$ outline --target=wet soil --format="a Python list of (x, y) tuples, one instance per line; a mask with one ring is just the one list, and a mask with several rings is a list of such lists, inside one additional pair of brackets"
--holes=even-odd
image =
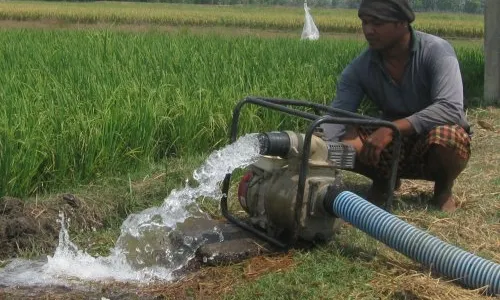
[[(229, 239), (220, 245), (207, 244), (199, 249), (198, 254), (188, 265), (172, 274), (179, 279), (173, 282), (159, 282), (146, 285), (139, 285), (123, 283), (83, 283), (73, 286), (13, 287), (0, 285), (0, 299), (126, 299), (216, 299), (233, 288), (236, 282), (249, 279), (241, 269), (248, 269), (252, 277), (256, 277), (262, 272), (269, 272), (276, 268), (281, 270), (291, 265), (293, 261), (290, 254), (269, 251), (270, 246), (251, 238), (249, 233), (238, 230), (234, 225), (223, 224), (223, 234)], [(53, 253), (57, 245), (60, 225), (57, 221), (60, 211), (71, 220), (71, 228), (78, 231), (99, 229), (102, 225), (102, 212), (97, 212), (73, 194), (64, 194), (42, 203), (28, 203), (18, 198), (8, 197), (0, 198), (0, 267), (8, 263), (10, 259), (20, 256), (29, 257), (31, 252), (36, 255), (40, 253)], [(207, 256), (215, 258), (207, 260)], [(227, 252), (226, 258), (222, 252)], [(262, 266), (260, 272), (257, 266)], [(195, 225), (192, 230), (197, 230)]]
[(60, 201), (54, 201), (40, 205), (36, 203), (32, 204), (26, 204), (23, 200), (11, 197), (2, 197), (0, 200), (0, 260), (4, 260), (15, 257), (22, 253), (31, 250), (29, 249), (46, 250), (55, 249), (56, 242), (58, 237), (59, 225), (56, 221), (58, 217), (59, 211), (63, 211), (69, 215), (75, 218), (75, 208), (77, 204), (70, 204), (61, 197)]

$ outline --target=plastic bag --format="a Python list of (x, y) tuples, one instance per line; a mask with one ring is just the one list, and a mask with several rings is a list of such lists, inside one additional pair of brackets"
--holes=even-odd
[(304, 2), (305, 18), (305, 22), (302, 33), (301, 38), (302, 39), (312, 40), (316, 40), (319, 39), (319, 31), (314, 22), (309, 10), (310, 10), (307, 5), (307, 1)]

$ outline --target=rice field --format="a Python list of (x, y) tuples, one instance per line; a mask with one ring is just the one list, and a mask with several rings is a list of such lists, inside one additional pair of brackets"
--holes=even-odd
[[(303, 9), (295, 7), (217, 6), (106, 2), (86, 3), (54, 2), (0, 2), (0, 20), (61, 22), (65, 24), (128, 24), (171, 25), (181, 28), (195, 25), (204, 27), (281, 29), (287, 32), (297, 31), (297, 37), (278, 37), (270, 39), (227, 34), (190, 34), (189, 30), (172, 33), (151, 30), (147, 32), (118, 32), (101, 27), (93, 30), (0, 29), (0, 178), (0, 195), (23, 196), (41, 193), (73, 184), (89, 182), (97, 178), (127, 173), (169, 157), (208, 152), (226, 143), (233, 106), (247, 95), (302, 99), (328, 104), (334, 94), (337, 77), (343, 69), (365, 46), (363, 39), (325, 38), (315, 42), (303, 42), (298, 39), (303, 23)], [(482, 35), (483, 25), (481, 15), (427, 14), (418, 15), (417, 28), (454, 35), (478, 37)], [(480, 43), (456, 42), (456, 47), (461, 64), (467, 98), (482, 94), (484, 59)], [(354, 10), (312, 9), (320, 32), (359, 32), (359, 21)], [(281, 128), (294, 129), (302, 125), (296, 120), (284, 119), (265, 111), (250, 111), (241, 124), (242, 130), (248, 132)]]
[[(98, 2), (86, 3), (64, 2), (47, 2), (31, 1), (13, 2), (0, 2), (0, 20), (13, 20), (22, 21), (45, 20), (64, 23), (94, 24), (99, 23), (128, 24), (146, 24), (181, 26), (219, 26), (285, 30), (301, 30), (304, 23), (304, 11), (302, 7), (243, 6), (187, 5), (175, 4)], [(414, 28), (431, 33), (451, 37), (482, 38), (484, 34), (483, 15), (443, 13), (418, 13)], [(360, 24), (355, 10), (317, 8), (312, 7), (311, 11), (320, 32), (338, 32), (347, 33), (360, 32)]]
[[(94, 31), (52, 31), (26, 29), (0, 31), (0, 104), (0, 195), (25, 195), (43, 192), (67, 184), (90, 181), (96, 178), (127, 173), (146, 164), (158, 162), (163, 158), (210, 151), (226, 143), (233, 108), (236, 102), (249, 95), (302, 99), (328, 104), (334, 94), (337, 77), (343, 69), (365, 46), (362, 41), (326, 40), (307, 42), (288, 38), (262, 39), (251, 37), (202, 36), (183, 34), (113, 32), (104, 30)], [(463, 69), (466, 92), (470, 95), (480, 94), (484, 62), (481, 49), (468, 47), (457, 48)], [(242, 131), (252, 132), (283, 127), (290, 129), (300, 125), (294, 120), (284, 120), (263, 111), (250, 111), (241, 122)]]

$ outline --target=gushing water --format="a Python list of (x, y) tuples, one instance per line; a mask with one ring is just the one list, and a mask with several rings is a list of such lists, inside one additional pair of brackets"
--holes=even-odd
[[(211, 154), (202, 166), (193, 172), (193, 177), (199, 184), (194, 187), (187, 185), (179, 190), (173, 190), (160, 207), (152, 207), (128, 217), (121, 226), (121, 233), (108, 257), (94, 257), (81, 250), (70, 240), (64, 215), (60, 213), (59, 220), (61, 227), (58, 246), (53, 256), (48, 256), (46, 261), (38, 261), (15, 259), (0, 271), (0, 285), (15, 286), (62, 284), (67, 285), (73, 282), (88, 281), (134, 281), (144, 283), (156, 280), (168, 281), (173, 279), (173, 272), (183, 267), (194, 256), (196, 249), (205, 242), (204, 233), (183, 232), (182, 225), (193, 219), (208, 218), (197, 207), (196, 200), (201, 197), (220, 199), (222, 196), (219, 185), (227, 173), (232, 173), (235, 169), (247, 166), (258, 158), (259, 146), (256, 135), (251, 134), (242, 137), (232, 144)], [(208, 232), (219, 235), (222, 242), (223, 236), (217, 227), (208, 229)]]

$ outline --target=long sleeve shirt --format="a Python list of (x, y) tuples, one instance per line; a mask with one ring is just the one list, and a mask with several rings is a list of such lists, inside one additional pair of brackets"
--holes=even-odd
[[(401, 83), (397, 84), (385, 69), (381, 56), (377, 51), (370, 49), (366, 50), (349, 64), (344, 70), (337, 85), (336, 95), (332, 103), (332, 107), (352, 112), (356, 112), (365, 96), (374, 103), (382, 114), (382, 119), (390, 121), (406, 118), (414, 128), (417, 134), (424, 133), (439, 125), (456, 124), (461, 126), (468, 131), (469, 127), (464, 110), (464, 102), (462, 78), (456, 54), (452, 46), (446, 41), (436, 36), (417, 31), (412, 29), (411, 52)], [(337, 140), (345, 133), (344, 125), (323, 124), (326, 139)]]

